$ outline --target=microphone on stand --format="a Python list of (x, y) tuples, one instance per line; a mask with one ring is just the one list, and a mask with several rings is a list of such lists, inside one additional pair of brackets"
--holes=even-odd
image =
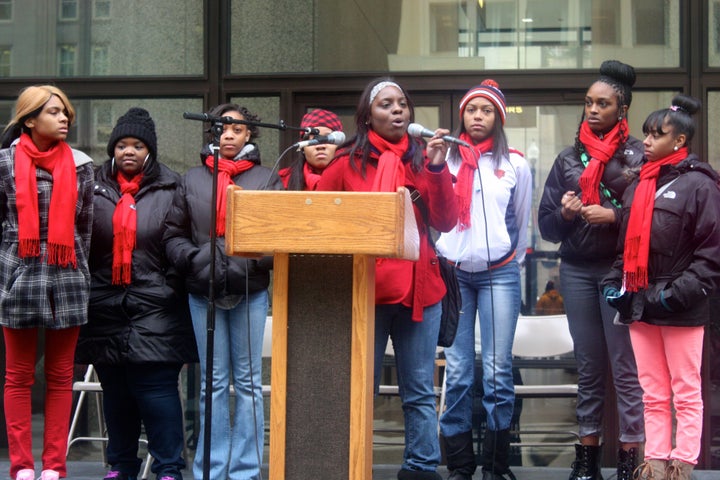
[[(416, 137), (422, 137), (431, 138), (435, 136), (435, 132), (431, 130), (427, 129), (421, 125), (417, 123), (411, 123), (408, 127), (407, 131), (409, 135)], [(471, 145), (464, 141), (449, 135), (446, 135), (441, 138), (446, 142), (453, 143), (458, 145), (467, 147), (471, 149)]]
[(334, 131), (329, 134), (325, 136), (323, 135), (319, 135), (312, 139), (308, 140), (301, 141), (294, 144), (293, 147), (297, 147), (298, 151), (303, 148), (307, 146), (312, 146), (320, 144), (331, 144), (338, 145), (342, 144), (345, 140), (345, 134), (341, 131)]

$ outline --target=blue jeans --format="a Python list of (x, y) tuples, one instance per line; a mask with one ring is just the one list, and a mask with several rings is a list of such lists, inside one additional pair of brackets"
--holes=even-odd
[[(574, 344), (574, 351), (578, 372), (578, 395), (576, 409), (580, 436), (601, 436), (602, 427), (606, 377), (611, 372), (616, 391), (616, 399), (619, 422), (619, 440), (625, 443), (644, 442), (644, 426), (642, 397), (643, 391), (639, 384), (637, 369), (627, 326), (613, 324), (615, 310), (606, 303), (601, 291), (600, 283), (611, 267), (611, 262), (598, 262), (578, 264), (562, 261), (559, 268), (562, 293), (570, 331)], [(611, 369), (608, 373), (608, 363)]]
[(405, 434), (405, 446), (402, 469), (409, 470), (435, 471), (440, 461), (440, 454), (437, 428), (436, 397), (434, 391), (434, 374), (437, 343), (440, 322), (441, 304), (437, 303), (424, 309), (422, 322), (414, 322), (411, 318), (411, 308), (397, 304), (389, 305), (376, 305), (374, 382), (376, 392), (378, 391), (384, 355), (389, 336), (392, 340), (397, 371), (399, 392), (401, 399), (404, 416)]
[[(260, 478), (260, 466), (263, 457), (264, 435), (264, 417), (261, 370), (263, 337), (268, 308), (268, 294), (266, 289), (251, 294), (232, 309), (215, 309), (211, 438), (210, 478), (219, 479), (243, 480)], [(202, 478), (204, 458), (205, 401), (207, 341), (207, 314), (208, 302), (206, 298), (190, 294), (189, 302), (199, 355), (201, 376), (200, 401), (199, 405), (201, 430), (193, 466), (194, 478)], [(236, 394), (231, 423), (230, 372)]]
[(481, 351), (483, 378), (483, 406), (486, 412), (488, 429), (495, 431), (508, 429), (511, 424), (515, 399), (512, 366), (512, 346), (521, 303), (520, 276), (519, 266), (515, 260), (490, 271), (468, 272), (457, 269), (457, 275), (462, 297), (462, 307), (455, 341), (451, 347), (445, 348), (446, 364), (446, 409), (440, 419), (441, 434), (445, 437), (455, 436), (472, 430), (472, 413), (474, 389), (475, 335), (476, 311), (480, 319)]
[(134, 476), (138, 475), (142, 460), (138, 458), (138, 441), (141, 431), (141, 422), (145, 426), (148, 442), (148, 449), (154, 460), (151, 470), (159, 478), (166, 476), (182, 479), (181, 471), (186, 465), (182, 457), (184, 442), (182, 411), (178, 388), (178, 377), (182, 364), (129, 364), (127, 365), (94, 365), (103, 390), (104, 414), (108, 431), (107, 458), (112, 470), (116, 470)]

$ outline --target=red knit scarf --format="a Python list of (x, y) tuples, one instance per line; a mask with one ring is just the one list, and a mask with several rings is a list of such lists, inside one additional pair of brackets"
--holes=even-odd
[(15, 152), (15, 167), (16, 201), (18, 213), (18, 230), (19, 240), (18, 253), (20, 257), (36, 257), (40, 255), (40, 230), (36, 166), (51, 173), (53, 185), (48, 215), (47, 263), (64, 267), (70, 266), (77, 268), (74, 242), (76, 205), (78, 193), (75, 163), (71, 148), (63, 141), (59, 141), (48, 150), (43, 152), (39, 151), (29, 135), (22, 133)]
[(308, 162), (304, 162), (303, 171), (305, 183), (305, 190), (313, 191), (317, 189), (317, 184), (319, 183), (321, 176), (320, 174), (314, 172), (312, 168)]
[(582, 201), (584, 205), (600, 204), (599, 185), (603, 175), (605, 167), (621, 143), (626, 141), (629, 130), (626, 118), (623, 118), (601, 139), (591, 130), (586, 119), (580, 126), (579, 139), (584, 146), (591, 159), (579, 179), (579, 183), (582, 193)]
[(134, 196), (138, 192), (143, 175), (139, 174), (130, 179), (126, 178), (122, 172), (118, 172), (117, 179), (122, 195), (115, 208), (112, 219), (113, 231), (113, 250), (112, 281), (113, 285), (128, 285), (131, 281), (131, 273), (132, 253), (136, 244), (137, 218), (137, 213)]
[(471, 217), (470, 213), (472, 201), (474, 176), (475, 172), (478, 168), (478, 161), (483, 154), (492, 150), (494, 145), (493, 138), (489, 137), (477, 144), (473, 144), (473, 140), (466, 132), (460, 133), (460, 139), (471, 145), (473, 149), (463, 148), (458, 149), (461, 156), (462, 162), (456, 176), (457, 180), (455, 191), (459, 207), (458, 226), (458, 231), (467, 230), (471, 224)]
[[(218, 162), (217, 205), (216, 232), (218, 237), (222, 237), (225, 235), (226, 221), (226, 197), (227, 187), (233, 184), (232, 178), (251, 168), (255, 165), (252, 161), (246, 160), (233, 160), (220, 158)], [(205, 159), (205, 165), (213, 172), (214, 156), (210, 155)]]
[(684, 147), (663, 158), (645, 163), (641, 169), (639, 182), (636, 188), (630, 212), (624, 247), (623, 283), (627, 291), (635, 292), (648, 286), (648, 263), (652, 218), (655, 200), (657, 178), (661, 167), (665, 165), (676, 165), (688, 156), (688, 149)]
[(368, 139), (372, 146), (376, 148), (379, 152), (377, 171), (371, 191), (378, 192), (396, 192), (398, 187), (405, 185), (405, 167), (402, 161), (402, 157), (408, 149), (409, 145), (409, 138), (406, 134), (401, 140), (396, 143), (389, 142), (383, 138), (373, 130), (368, 131)]

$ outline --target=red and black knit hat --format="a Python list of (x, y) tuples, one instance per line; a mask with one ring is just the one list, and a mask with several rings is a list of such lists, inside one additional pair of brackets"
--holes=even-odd
[(491, 102), (499, 113), (502, 124), (504, 125), (506, 120), (506, 105), (504, 95), (500, 89), (498, 83), (491, 79), (486, 79), (481, 84), (470, 89), (464, 96), (460, 102), (459, 107), (459, 113), (461, 120), (467, 103), (474, 98), (481, 97), (485, 98)]
[[(343, 126), (338, 116), (334, 113), (330, 111), (322, 109), (314, 109), (303, 116), (300, 128), (311, 128), (324, 127), (328, 128), (332, 131), (343, 131)], [(301, 132), (299, 136), (303, 137), (306, 132)]]

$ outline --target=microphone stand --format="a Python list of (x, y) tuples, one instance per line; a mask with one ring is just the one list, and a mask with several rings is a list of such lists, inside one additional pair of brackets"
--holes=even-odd
[(216, 227), (217, 219), (217, 193), (220, 138), (226, 124), (240, 124), (284, 130), (290, 129), (312, 133), (311, 129), (287, 126), (282, 119), (279, 124), (271, 124), (237, 119), (230, 117), (220, 117), (207, 114), (197, 114), (185, 112), (182, 118), (207, 122), (211, 122), (213, 162), (211, 200), (210, 233), (210, 277), (208, 287), (208, 304), (206, 322), (206, 362), (204, 427), (203, 436), (203, 480), (209, 480), (211, 451), (211, 435), (214, 347), (215, 315), (215, 272), (217, 233)]

